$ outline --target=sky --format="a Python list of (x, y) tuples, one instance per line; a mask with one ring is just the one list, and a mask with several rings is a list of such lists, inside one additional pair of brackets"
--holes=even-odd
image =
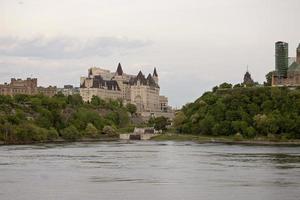
[(146, 75), (153, 72), (153, 67), (157, 68), (160, 81), (161, 94), (169, 97), (169, 103), (176, 108), (193, 101), (206, 91), (224, 82), (229, 82), (234, 84), (242, 82), (243, 76), (248, 68), (254, 80), (262, 83), (265, 79), (265, 74), (274, 69), (274, 45), (277, 40), (289, 42), (289, 54), (294, 58), (297, 46), (300, 42), (300, 20), (299, 16), (300, 0), (168, 0), (16, 0), (0, 0), (0, 83), (9, 82), (11, 77), (19, 78), (38, 77), (38, 84), (43, 86), (54, 85), (61, 87), (66, 84), (72, 84), (79, 87), (80, 76), (87, 76), (88, 68), (95, 66), (109, 69), (115, 71), (120, 61), (125, 73), (136, 74), (141, 70)]

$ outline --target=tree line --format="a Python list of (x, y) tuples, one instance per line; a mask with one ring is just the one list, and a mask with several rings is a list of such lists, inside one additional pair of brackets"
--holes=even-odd
[(174, 121), (174, 127), (178, 133), (221, 136), (239, 135), (245, 138), (253, 138), (263, 136), (280, 139), (300, 139), (300, 88), (276, 87), (249, 87), (233, 86), (227, 83), (224, 83), (217, 87), (214, 87), (212, 91), (205, 93), (194, 102), (186, 105), (176, 114)]
[(130, 116), (136, 114), (136, 107), (132, 104), (123, 105), (122, 101), (116, 100), (110, 100), (106, 101), (95, 96), (92, 98), (91, 102), (84, 103), (80, 95), (75, 95), (65, 96), (60, 93), (53, 97), (49, 97), (41, 95), (30, 96), (26, 95), (17, 95), (13, 97), (9, 96), (0, 96), (0, 141), (7, 143), (24, 143), (46, 141), (51, 141), (59, 139), (70, 140), (75, 140), (83, 138), (117, 137), (117, 130), (126, 129), (125, 131), (132, 131), (127, 129), (133, 129), (130, 118)]

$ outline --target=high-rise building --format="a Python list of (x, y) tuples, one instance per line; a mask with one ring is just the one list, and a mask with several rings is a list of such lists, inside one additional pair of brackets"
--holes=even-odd
[(288, 43), (280, 41), (279, 41), (275, 43), (275, 66), (276, 72), (279, 77), (285, 77), (287, 76), (288, 64)]
[[(300, 43), (299, 45), (296, 52), (298, 57), (294, 58), (292, 57), (288, 58), (287, 56), (288, 50), (288, 44), (283, 42), (277, 42), (276, 45), (276, 66), (275, 71), (272, 76), (272, 86), (288, 86), (292, 87), (296, 86), (300, 86)], [(289, 63), (287, 69), (285, 63), (287, 62)]]
[(300, 42), (299, 45), (297, 49), (297, 54), (296, 61), (299, 65), (300, 63)]

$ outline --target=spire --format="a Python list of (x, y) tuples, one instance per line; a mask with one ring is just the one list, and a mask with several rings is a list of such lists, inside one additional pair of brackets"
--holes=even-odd
[(122, 76), (123, 75), (123, 71), (120, 63), (119, 62), (117, 69), (116, 73), (118, 74), (116, 75)]
[(155, 67), (154, 69), (153, 76), (156, 77), (158, 77), (158, 75)]

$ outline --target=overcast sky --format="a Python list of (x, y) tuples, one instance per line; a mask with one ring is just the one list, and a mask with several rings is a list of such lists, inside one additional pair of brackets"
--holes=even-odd
[(300, 20), (299, 16), (300, 0), (124, 0), (0, 0), (0, 83), (9, 82), (10, 77), (22, 78), (31, 77), (37, 77), (40, 85), (56, 85), (61, 87), (65, 84), (79, 85), (80, 76), (87, 75), (88, 68), (92, 66), (104, 67), (114, 71), (120, 61), (126, 73), (137, 74), (140, 69), (146, 74), (153, 71), (153, 67), (157, 67), (160, 80), (161, 94), (168, 96), (172, 106), (180, 106), (197, 98), (205, 91), (220, 83), (225, 82), (237, 83), (241, 82), (247, 66), (255, 81), (263, 82), (265, 74), (274, 68), (274, 43), (279, 40), (289, 42), (290, 56), (295, 56), (295, 50), (300, 40)]

